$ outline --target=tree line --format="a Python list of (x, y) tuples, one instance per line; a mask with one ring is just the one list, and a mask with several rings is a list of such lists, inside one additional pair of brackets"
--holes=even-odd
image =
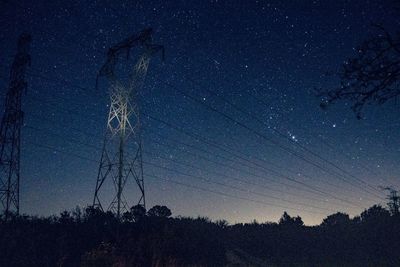
[(390, 205), (386, 208), (376, 204), (352, 219), (348, 214), (340, 212), (327, 216), (319, 226), (305, 226), (300, 216), (291, 216), (285, 211), (278, 222), (228, 224), (225, 220), (212, 221), (207, 218), (172, 217), (171, 209), (157, 205), (147, 211), (141, 206), (134, 206), (118, 220), (114, 214), (91, 207), (62, 212), (57, 216), (43, 217), (9, 214), (7, 221), (3, 215), (0, 221), (0, 266), (80, 266), (84, 267), (129, 266), (400, 266), (400, 218), (398, 206)]

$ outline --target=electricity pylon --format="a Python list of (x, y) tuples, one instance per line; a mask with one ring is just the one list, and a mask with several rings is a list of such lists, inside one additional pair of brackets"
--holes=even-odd
[(398, 195), (398, 191), (392, 187), (385, 187), (384, 190), (387, 190), (389, 193), (387, 197), (387, 198), (389, 201), (387, 204), (392, 215), (398, 215), (400, 212), (400, 196)]
[[(93, 202), (93, 207), (97, 207), (104, 211), (100, 198), (100, 190), (103, 186), (107, 178), (111, 179), (114, 185), (115, 193), (107, 209), (117, 214), (117, 218), (120, 218), (122, 212), (129, 210), (128, 204), (123, 192), (125, 186), (128, 180), (133, 178), (137, 186), (139, 193), (137, 204), (145, 206), (145, 193), (143, 175), (142, 153), (141, 128), (139, 108), (137, 100), (137, 95), (143, 85), (151, 57), (160, 50), (164, 54), (163, 46), (152, 44), (152, 29), (147, 29), (130, 37), (115, 45), (109, 49), (106, 62), (99, 71), (98, 78), (104, 76), (109, 80), (110, 86), (110, 98), (111, 102), (108, 115), (107, 126), (97, 179)], [(131, 72), (128, 81), (124, 83), (116, 78), (115, 71), (119, 57), (122, 55), (129, 57), (131, 49), (136, 46), (141, 50), (139, 57)]]
[(24, 114), (22, 110), (22, 94), (26, 92), (27, 84), (25, 80), (25, 75), (27, 67), (30, 63), (30, 57), (29, 52), (31, 37), (29, 34), (21, 34), (18, 40), (17, 47), (17, 52), (15, 56), (11, 67), (9, 85), (5, 100), (5, 108), (0, 127), (0, 198), (4, 214), (7, 220), (10, 212), (14, 211), (19, 215), (19, 195), (20, 173), (20, 156), (21, 128), (23, 125), (23, 120)]

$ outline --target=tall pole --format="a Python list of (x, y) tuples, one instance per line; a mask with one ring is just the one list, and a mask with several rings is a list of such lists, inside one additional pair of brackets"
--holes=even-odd
[[(115, 213), (119, 219), (123, 212), (129, 210), (129, 205), (124, 193), (124, 189), (128, 180), (132, 180), (136, 183), (138, 195), (136, 204), (145, 207), (145, 198), (142, 159), (142, 147), (139, 105), (137, 99), (137, 95), (144, 83), (150, 60), (153, 54), (163, 49), (163, 47), (158, 45), (152, 44), (152, 29), (147, 29), (132, 36), (115, 45), (109, 49), (106, 62), (100, 70), (98, 77), (105, 76), (109, 81), (111, 86), (110, 91), (110, 107), (108, 115), (107, 127), (104, 141), (103, 150), (99, 167), (93, 202), (93, 206), (104, 210), (103, 203), (105, 198), (102, 194), (102, 189), (110, 178), (114, 185), (115, 193), (112, 197), (107, 209)], [(128, 56), (132, 47), (137, 47), (141, 52), (138, 56), (136, 63), (133, 67), (128, 82), (124, 84), (121, 80), (118, 80), (114, 72), (117, 63), (121, 56)]]
[(11, 68), (9, 86), (5, 101), (5, 110), (1, 121), (0, 130), (0, 198), (3, 211), (7, 220), (11, 212), (15, 212), (19, 215), (20, 205), (19, 197), (20, 173), (20, 154), (21, 130), (24, 114), (22, 110), (22, 94), (26, 92), (27, 84), (25, 80), (26, 69), (30, 63), (30, 59), (29, 50), (32, 37), (28, 34), (21, 34), (18, 40), (17, 47), (17, 51)]

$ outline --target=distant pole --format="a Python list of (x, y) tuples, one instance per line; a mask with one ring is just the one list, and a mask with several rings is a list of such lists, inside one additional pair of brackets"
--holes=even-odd
[(23, 120), (24, 114), (22, 110), (22, 94), (26, 92), (27, 86), (25, 79), (26, 70), (30, 62), (30, 57), (29, 53), (31, 38), (29, 34), (24, 33), (20, 35), (17, 45), (17, 52), (11, 67), (9, 85), (5, 100), (5, 110), (1, 121), (0, 130), (0, 198), (3, 211), (7, 220), (10, 212), (14, 211), (19, 214), (20, 205), (19, 201), (20, 169), (20, 154), (21, 128), (23, 125)]
[(390, 187), (386, 188), (386, 190), (390, 191), (387, 197), (388, 201), (389, 199), (388, 206), (392, 215), (398, 215), (400, 212), (400, 196), (398, 195), (398, 191)]
[[(152, 44), (152, 29), (147, 29), (126, 39), (110, 48), (108, 52), (107, 60), (99, 72), (98, 77), (106, 76), (111, 84), (110, 95), (110, 107), (108, 115), (107, 127), (104, 141), (103, 150), (99, 166), (93, 202), (93, 206), (104, 210), (102, 203), (105, 198), (101, 196), (101, 192), (107, 179), (111, 179), (114, 185), (115, 193), (107, 209), (115, 213), (120, 220), (122, 212), (130, 210), (124, 194), (124, 188), (128, 180), (133, 178), (137, 186), (139, 193), (137, 204), (145, 207), (145, 197), (142, 160), (141, 122), (140, 121), (139, 104), (137, 101), (137, 94), (143, 86), (151, 57), (157, 52), (164, 49), (162, 46)], [(137, 46), (142, 51), (136, 63), (126, 84), (116, 78), (114, 71), (118, 60), (121, 55), (129, 56), (131, 49)]]

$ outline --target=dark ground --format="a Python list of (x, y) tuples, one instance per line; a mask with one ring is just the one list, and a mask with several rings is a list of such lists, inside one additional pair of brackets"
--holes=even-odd
[(0, 266), (97, 266), (275, 266), (400, 266), (400, 217), (379, 206), (374, 206), (351, 220), (346, 214), (340, 213), (329, 216), (318, 226), (304, 226), (300, 217), (291, 217), (285, 213), (278, 223), (257, 223), (229, 225), (224, 221), (212, 222), (205, 218), (169, 218), (170, 213), (162, 209), (157, 212), (144, 214), (136, 211), (125, 215), (121, 223), (111, 214), (88, 208), (83, 211), (77, 209), (72, 212), (64, 212), (57, 216), (42, 218), (27, 216), (11, 216), (6, 222), (3, 215), (0, 225)]

